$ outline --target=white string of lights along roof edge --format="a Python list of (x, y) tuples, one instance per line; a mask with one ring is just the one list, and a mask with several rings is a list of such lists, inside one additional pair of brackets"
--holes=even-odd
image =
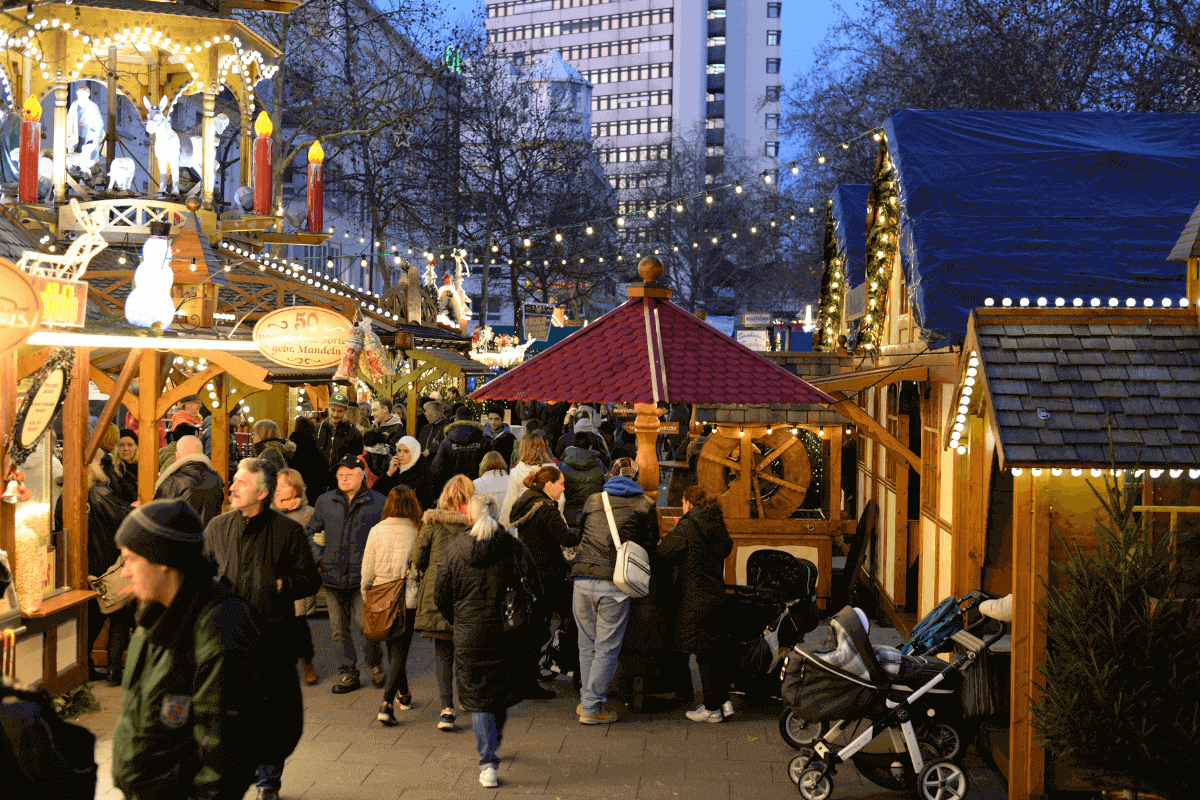
[[(768, 184), (775, 182), (780, 174), (798, 174), (802, 166), (814, 161), (819, 167), (828, 161), (825, 150), (818, 150), (784, 164), (733, 180), (723, 185), (710, 187), (649, 207), (545, 229), (504, 234), (487, 241), (480, 240), (459, 244), (417, 248), (407, 247), (407, 254), (412, 255), (419, 249), (428, 260), (434, 260), (441, 254), (444, 258), (456, 250), (466, 251), (475, 248), (494, 248), (491, 252), (497, 252), (500, 246), (514, 241), (527, 249), (543, 237), (555, 237), (557, 243), (562, 241), (565, 233), (578, 229), (596, 228), (603, 223), (615, 220), (618, 228), (624, 228), (628, 218), (653, 214), (674, 207), (677, 213), (681, 210), (681, 206), (691, 200), (703, 198), (712, 203), (714, 193), (732, 189), (739, 195), (747, 182), (756, 179)], [(831, 151), (848, 150), (851, 145), (870, 136), (877, 143), (885, 137), (881, 127), (874, 127), (827, 148)], [(386, 249), (371, 253), (340, 255), (332, 258), (325, 256), (304, 257), (303, 260), (320, 260), (332, 261), (359, 258), (379, 258), (398, 253), (398, 245), (390, 244), (390, 254)], [(328, 226), (328, 233), (336, 234), (336, 226)], [(816, 206), (808, 206), (809, 214), (816, 212)], [(359, 236), (359, 244), (366, 244), (365, 237)], [(344, 238), (349, 238), (349, 231), (343, 231)], [(381, 246), (377, 239), (375, 247)]]
[[(1056, 297), (1052, 303), (1047, 297), (1041, 296), (1032, 301), (1026, 297), (1019, 298), (1018, 307), (1025, 308), (1033, 306), (1037, 308), (1064, 308), (1068, 301), (1063, 297)], [(1153, 298), (1147, 297), (1142, 300), (1142, 308), (1152, 308), (1157, 304)], [(1092, 308), (1098, 308), (1104, 304), (1100, 297), (1092, 297), (1088, 304)], [(1135, 298), (1129, 297), (1123, 302), (1126, 308), (1137, 308), (1138, 302)], [(1110, 297), (1107, 301), (1107, 307), (1116, 308), (1122, 304), (1117, 297)], [(1084, 306), (1085, 302), (1083, 298), (1075, 297), (1071, 302), (1072, 307), (1079, 308)], [(1001, 299), (1001, 306), (1005, 308), (1012, 307), (1014, 301), (1009, 296)], [(1159, 302), (1163, 308), (1171, 308), (1173, 301), (1168, 297), (1163, 297)], [(1185, 297), (1180, 297), (1177, 303), (1178, 307), (1185, 308), (1189, 306), (1189, 300)], [(994, 298), (989, 297), (984, 300), (985, 307), (993, 307), (997, 304)]]
[[(1158, 479), (1167, 473), (1171, 479), (1180, 479), (1186, 472), (1188, 477), (1193, 480), (1200, 480), (1200, 468), (1176, 468), (1128, 469), (1118, 468), (1114, 469), (1067, 467), (1040, 467), (1028, 469), (1034, 477), (1039, 477), (1048, 470), (1055, 477), (1061, 476), (1067, 469), (1073, 477), (1080, 477), (1087, 468), (1090, 472), (1091, 477), (1101, 477), (1105, 472), (1109, 472), (1111, 476), (1121, 478), (1127, 470), (1135, 477), (1139, 477), (1148, 472), (1152, 479)], [(1010, 471), (1013, 476), (1021, 476), (1026, 468), (1020, 467), (1011, 467)]]

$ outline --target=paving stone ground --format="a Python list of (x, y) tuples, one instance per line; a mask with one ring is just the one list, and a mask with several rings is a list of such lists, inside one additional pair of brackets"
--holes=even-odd
[[(606, 726), (579, 726), (573, 712), (579, 700), (565, 677), (552, 684), (560, 696), (550, 701), (526, 701), (511, 709), (500, 754), (500, 789), (483, 789), (478, 783), (478, 761), (468, 715), (460, 715), (458, 731), (450, 734), (435, 729), (439, 713), (431, 641), (415, 637), (409, 661), (410, 685), (417, 707), (397, 714), (401, 725), (387, 729), (374, 721), (382, 691), (369, 687), (344, 695), (332, 695), (329, 675), (336, 670), (331, 654), (328, 620), (310, 619), (318, 654), (316, 664), (322, 683), (303, 689), (306, 711), (304, 737), (286, 765), (281, 796), (290, 800), (439, 800), (446, 798), (543, 798), (547, 800), (781, 800), (800, 796), (787, 777), (787, 765), (796, 752), (784, 743), (777, 729), (782, 705), (751, 707), (735, 697), (736, 714), (722, 725), (692, 723), (683, 716), (689, 705), (654, 713), (630, 714), (622, 703), (612, 703), (622, 712), (621, 722)], [(99, 784), (96, 798), (118, 800), (124, 796), (111, 783), (112, 732), (119, 710), (119, 690), (95, 682), (92, 687), (103, 709), (80, 720), (98, 735)], [(846, 764), (837, 773), (833, 797), (901, 798), (915, 795), (882, 791)], [(968, 800), (995, 800), (1006, 797), (999, 779), (976, 758), (966, 762), (973, 787)], [(825, 635), (819, 628), (807, 640)], [(699, 697), (699, 681), (694, 672), (693, 681)]]

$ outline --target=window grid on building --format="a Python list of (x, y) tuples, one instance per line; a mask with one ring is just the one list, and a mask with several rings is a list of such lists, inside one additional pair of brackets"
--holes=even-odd
[(660, 173), (646, 173), (642, 174), (622, 175), (612, 175), (607, 178), (611, 187), (615, 190), (659, 188), (665, 183), (666, 176)]
[[(666, 50), (672, 50), (672, 36), (658, 36), (561, 47), (557, 48), (565, 61), (574, 62), (585, 59), (598, 58)], [(534, 62), (549, 50), (530, 50), (515, 54), (514, 59), (519, 64)]]
[(660, 117), (637, 120), (622, 120), (593, 123), (592, 128), (592, 138), (602, 137), (647, 134), (667, 133), (671, 131), (671, 117)]
[(595, 85), (672, 77), (673, 66), (671, 62), (658, 63), (638, 66), (602, 69), (584, 70), (580, 71), (584, 78)]
[(781, 30), (769, 30), (767, 33), (767, 46), (780, 46), (781, 42)]
[(663, 160), (670, 159), (670, 144), (632, 147), (600, 148), (596, 150), (600, 163), (618, 163)]
[(775, 158), (779, 156), (780, 142), (776, 141), (769, 141), (765, 143), (764, 150), (764, 156)]
[(766, 70), (767, 74), (779, 74), (780, 72), (781, 59), (777, 58), (768, 58), (766, 61)]
[(765, 128), (768, 130), (779, 130), (780, 114), (765, 114)]
[(781, 85), (766, 86), (766, 93), (765, 97), (766, 101), (771, 102), (779, 101), (781, 97)]
[(490, 18), (510, 16), (520, 14), (551, 10), (560, 10), (619, 2), (619, 0), (514, 0), (510, 2), (497, 3), (488, 7), (486, 15)]
[(598, 111), (654, 106), (659, 105), (670, 105), (672, 101), (672, 90), (659, 90), (657, 91), (599, 95), (593, 95), (592, 102), (592, 111)]
[(636, 27), (657, 24), (665, 24), (673, 22), (673, 9), (665, 9), (617, 14), (600, 17), (596, 17), (493, 29), (488, 31), (488, 42), (493, 44), (506, 42)]
[(780, 2), (769, 2), (767, 5), (767, 17), (772, 19), (781, 17), (782, 3)]

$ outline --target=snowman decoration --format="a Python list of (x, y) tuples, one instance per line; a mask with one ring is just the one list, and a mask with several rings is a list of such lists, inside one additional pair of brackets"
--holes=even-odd
[(164, 236), (149, 236), (143, 245), (141, 262), (136, 269), (133, 280), (134, 286), (126, 301), (125, 308), (126, 319), (133, 325), (160, 330), (166, 329), (174, 319), (175, 309), (171, 294), (171, 288), (174, 282), (174, 273), (170, 266), (172, 251), (169, 240)]

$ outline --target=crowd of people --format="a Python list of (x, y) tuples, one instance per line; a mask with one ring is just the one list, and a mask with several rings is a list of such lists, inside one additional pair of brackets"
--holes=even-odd
[[(476, 413), (469, 405), (425, 398), (414, 437), (408, 435), (403, 405), (384, 397), (363, 410), (336, 391), (321, 422), (297, 417), (286, 439), (272, 419), (253, 425), (254, 456), (237, 462), (228, 481), (229, 511), (221, 512), (226, 482), (210, 462), (198, 405), (185, 407), (167, 434), (174, 451), (162, 463), (153, 501), (139, 506), (136, 499), (137, 432), (111, 426), (89, 471), (89, 572), (99, 575), (120, 557), (139, 604), (109, 615), (108, 681), (124, 685), (125, 702), (114, 745), (114, 781), (131, 797), (226, 796), (212, 787), (257, 784), (260, 798), (277, 799), (286, 757), (298, 740), (303, 718), (300, 686), (329, 678), (336, 695), (359, 691), (367, 680), (383, 693), (375, 719), (384, 726), (396, 726), (416, 704), (407, 681), (408, 654), (415, 635), (433, 640), (437, 686), (437, 729), (454, 731), (460, 711), (471, 712), (483, 787), (497, 786), (498, 751), (509, 707), (523, 700), (558, 696), (539, 682), (539, 654), (555, 629), (577, 642), (568, 654), (581, 696), (575, 714), (580, 725), (605, 725), (619, 719), (607, 698), (623, 645), (654, 638), (699, 661), (704, 703), (686, 715), (697, 722), (720, 722), (730, 714), (728, 669), (718, 644), (725, 558), (733, 548), (715, 499), (694, 485), (683, 494), (684, 517), (661, 539), (655, 505), (640, 486), (634, 437), (592, 407), (551, 404), (521, 409), (519, 425), (506, 423), (502, 406)], [(614, 584), (615, 540), (637, 542), (650, 554), (657, 586), (646, 600), (633, 600)], [(367, 591), (400, 581), (395, 620), (379, 639), (362, 637)], [(336, 675), (319, 675), (309, 621), (320, 595), (328, 612)], [(532, 598), (521, 625), (512, 620), (511, 597), (520, 584)], [(253, 675), (271, 687), (255, 693)], [(269, 713), (270, 731), (254, 718)]]

